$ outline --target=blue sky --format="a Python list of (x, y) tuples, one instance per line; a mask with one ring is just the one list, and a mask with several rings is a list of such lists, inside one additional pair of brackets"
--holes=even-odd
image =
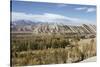
[(70, 4), (54, 3), (49, 3), (37, 2), (33, 2), (17, 1), (12, 1), (12, 12), (11, 10), (12, 14), (12, 20), (27, 19), (27, 20), (38, 21), (53, 22), (53, 21), (56, 22), (61, 21), (59, 22), (64, 22), (69, 20), (73, 21), (74, 24), (74, 22), (83, 23), (91, 23), (95, 24), (96, 22), (96, 6), (90, 5), (78, 5)]

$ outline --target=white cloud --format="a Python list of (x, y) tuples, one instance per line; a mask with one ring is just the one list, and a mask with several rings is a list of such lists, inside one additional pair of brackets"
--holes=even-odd
[(78, 10), (85, 10), (87, 8), (85, 7), (81, 7), (77, 8), (74, 9)]
[(30, 14), (23, 13), (17, 12), (12, 12), (12, 21), (21, 20), (21, 19), (24, 20), (32, 20), (33, 19), (32, 16), (34, 15)]
[(13, 12), (12, 15), (12, 21), (17, 20), (21, 20), (19, 19), (25, 20), (38, 21), (47, 22), (51, 22), (57, 19), (66, 19), (66, 17), (61, 15), (54, 14), (48, 13), (41, 14), (41, 15), (38, 14), (34, 15), (36, 14), (31, 14), (23, 13)]
[(65, 4), (57, 4), (58, 7), (64, 7), (68, 5)]
[(97, 10), (94, 8), (89, 8), (88, 7), (87, 12), (93, 12)]
[(82, 7), (78, 7), (80, 8), (75, 8), (75, 10), (80, 11), (84, 11), (88, 13), (96, 11), (96, 9), (94, 8)]
[(22, 13), (16, 12), (12, 12), (12, 21), (21, 20), (29, 20), (37, 22), (42, 22), (55, 23), (72, 23), (72, 22), (76, 24), (77, 23), (81, 23), (81, 22), (85, 23), (86, 21), (86, 23), (89, 21), (85, 20), (82, 20), (78, 18), (74, 18), (61, 15), (57, 14), (48, 13), (40, 14), (32, 14)]

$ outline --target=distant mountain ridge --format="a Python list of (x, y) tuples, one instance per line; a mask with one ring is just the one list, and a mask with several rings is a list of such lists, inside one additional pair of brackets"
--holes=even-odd
[(41, 33), (45, 33), (49, 34), (53, 33), (57, 34), (61, 34), (64, 33), (62, 34), (73, 33), (82, 33), (80, 34), (85, 33), (96, 33), (96, 26), (91, 24), (87, 25), (88, 24), (76, 25), (71, 25), (67, 24), (69, 25), (65, 24), (60, 24), (54, 23), (50, 23), (44, 22), (46, 23), (40, 22), (34, 22), (27, 20), (17, 20), (19, 21), (15, 21), (11, 22), (11, 31), (14, 32), (27, 32), (39, 34)]
[(12, 20), (11, 25), (21, 25), (19, 26), (31, 25), (38, 24), (40, 22), (35, 22), (28, 20), (16, 20), (18, 21), (13, 21)]

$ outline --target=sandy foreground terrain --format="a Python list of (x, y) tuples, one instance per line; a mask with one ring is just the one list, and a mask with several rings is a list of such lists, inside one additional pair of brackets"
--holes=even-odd
[(86, 59), (80, 62), (96, 62), (97, 58), (96, 56), (94, 57), (93, 57)]

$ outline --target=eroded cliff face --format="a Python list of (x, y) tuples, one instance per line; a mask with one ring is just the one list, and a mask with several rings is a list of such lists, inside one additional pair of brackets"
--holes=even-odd
[(57, 33), (55, 34), (60, 33), (66, 33), (64, 34), (69, 33), (78, 33), (76, 34), (81, 33), (79, 34), (88, 33), (96, 33), (96, 26), (94, 25), (87, 25), (85, 24), (76, 26), (68, 25), (64, 25), (50, 24), (40, 24), (42, 25), (37, 25), (33, 31), (33, 32), (40, 33)]
[(42, 33), (48, 33), (51, 34), (49, 33), (53, 34), (51, 33), (60, 34), (61, 33), (66, 34), (71, 33), (84, 34), (95, 34), (96, 32), (96, 25), (89, 24), (87, 25), (88, 24), (76, 25), (63, 25), (61, 24), (62, 25), (58, 24), (53, 23), (55, 24), (51, 24), (45, 23), (47, 24), (33, 24), (35, 25), (32, 24), (28, 25), (30, 24), (26, 25), (28, 24), (24, 25), (26, 24), (22, 25), (14, 25), (16, 26), (12, 25), (11, 27), (11, 31), (14, 32), (24, 32), (37, 33), (35, 34)]

